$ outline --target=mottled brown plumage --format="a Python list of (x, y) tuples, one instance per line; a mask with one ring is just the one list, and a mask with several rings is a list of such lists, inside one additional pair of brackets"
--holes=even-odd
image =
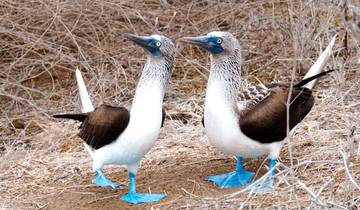
[[(286, 107), (290, 86), (283, 84), (271, 84), (266, 86), (269, 90), (269, 94), (254, 106), (250, 103), (251, 105), (246, 107), (244, 110), (239, 110), (240, 114), (239, 123), (241, 131), (247, 136), (254, 140), (263, 143), (270, 143), (283, 140), (286, 137), (287, 115)], [(289, 114), (289, 128), (290, 130), (300, 122), (310, 111), (314, 103), (314, 98), (310, 89), (299, 87), (293, 87), (291, 96)]]
[[(240, 89), (237, 100), (239, 101), (236, 111), (239, 117), (239, 123), (240, 129), (244, 134), (252, 139), (261, 143), (270, 143), (284, 140), (287, 133), (287, 108), (286, 106), (290, 89), (290, 84), (282, 83), (273, 83), (269, 84), (254, 85), (244, 84)], [(303, 120), (310, 111), (314, 103), (314, 98), (311, 90), (303, 86), (315, 79), (316, 79), (333, 71), (334, 70), (329, 70), (303, 80), (293, 86), (292, 88), (289, 111), (289, 130), (290, 130)], [(204, 116), (202, 119), (202, 124), (204, 127)]]
[[(262, 143), (270, 143), (283, 140), (286, 136), (287, 132), (287, 108), (286, 106), (290, 89), (290, 84), (280, 83), (270, 83), (272, 84), (250, 86), (241, 91), (239, 95), (239, 101), (243, 102), (242, 106), (238, 107), (239, 121), (239, 125), (241, 130), (244, 134), (252, 139)], [(290, 130), (303, 120), (310, 111), (314, 103), (314, 98), (311, 90), (303, 86), (316, 79), (333, 71), (334, 70), (329, 70), (305, 79), (294, 85), (291, 90), (291, 96), (289, 110), (289, 130)]]

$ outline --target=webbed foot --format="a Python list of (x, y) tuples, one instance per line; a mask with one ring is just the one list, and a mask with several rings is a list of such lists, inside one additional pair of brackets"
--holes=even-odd
[(148, 203), (160, 201), (162, 199), (166, 197), (166, 195), (164, 194), (152, 194), (134, 193), (129, 193), (121, 197), (121, 201), (122, 200), (129, 203), (135, 204), (144, 203)]

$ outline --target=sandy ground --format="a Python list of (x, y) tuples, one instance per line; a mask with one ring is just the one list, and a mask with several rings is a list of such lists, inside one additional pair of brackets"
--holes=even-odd
[[(119, 199), (119, 196), (127, 193), (127, 185), (121, 190), (102, 189), (92, 185), (86, 185), (93, 175), (85, 176), (78, 180), (82, 185), (76, 187), (56, 185), (67, 190), (63, 192), (47, 198), (48, 204), (47, 209), (66, 209), (70, 208), (79, 209), (99, 209), (103, 208), (108, 209), (148, 209), (152, 207), (164, 209), (176, 206), (186, 208), (187, 199), (189, 196), (212, 197), (238, 191), (238, 189), (218, 189), (212, 184), (204, 180), (206, 176), (228, 171), (232, 170), (235, 165), (235, 161), (229, 159), (223, 160), (208, 160), (192, 158), (185, 156), (181, 157), (177, 157), (173, 160), (176, 164), (175, 169), (171, 165), (152, 170), (140, 170), (137, 178), (138, 192), (162, 192), (169, 196), (160, 202), (151, 204), (142, 204), (134, 205), (123, 202)], [(117, 173), (113, 173), (109, 176), (120, 183), (123, 182), (127, 184), (127, 176), (125, 170)]]

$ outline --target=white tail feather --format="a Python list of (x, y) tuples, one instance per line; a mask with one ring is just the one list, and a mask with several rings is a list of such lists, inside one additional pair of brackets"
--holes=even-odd
[(76, 78), (79, 92), (81, 104), (81, 109), (82, 113), (86, 113), (89, 112), (94, 111), (94, 108), (89, 96), (88, 92), (85, 85), (83, 78), (79, 69), (76, 69)]
[[(337, 35), (335, 35), (332, 39), (330, 43), (325, 50), (320, 56), (317, 60), (306, 74), (303, 79), (305, 79), (320, 73), (326, 64), (332, 53), (332, 49), (335, 43), (335, 42)], [(312, 81), (303, 86), (304, 87), (311, 89), (315, 86), (317, 79), (316, 79)]]
[[(78, 87), (80, 97), (81, 105), (81, 112), (84, 113), (94, 111), (94, 108), (84, 82), (83, 78), (79, 69), (76, 69), (75, 76), (76, 74), (76, 79)], [(94, 157), (94, 151), (90, 146), (85, 143), (84, 142), (84, 146), (86, 150), (90, 155), (93, 159)]]

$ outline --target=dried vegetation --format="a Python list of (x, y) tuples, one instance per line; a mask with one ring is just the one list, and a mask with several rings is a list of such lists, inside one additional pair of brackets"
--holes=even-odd
[[(131, 208), (118, 200), (118, 195), (124, 194), (126, 190), (116, 191), (94, 188), (89, 181), (93, 175), (91, 171), (91, 160), (84, 150), (80, 139), (76, 137), (78, 125), (70, 121), (56, 121), (50, 117), (54, 113), (79, 112), (79, 101), (74, 78), (74, 70), (77, 66), (83, 73), (94, 104), (130, 105), (137, 79), (145, 59), (143, 51), (121, 37), (124, 32), (143, 34), (161, 33), (175, 40), (183, 36), (203, 34), (218, 29), (232, 31), (242, 43), (244, 63), (243, 76), (250, 81), (290, 81), (293, 72), (297, 80), (305, 73), (334, 34), (338, 34), (335, 51), (327, 67), (339, 70), (333, 76), (321, 80), (315, 91), (317, 102), (309, 116), (302, 122), (283, 149), (276, 173), (276, 185), (270, 193), (260, 194), (250, 194), (239, 189), (230, 190), (218, 189), (203, 180), (205, 176), (231, 170), (235, 162), (209, 146), (200, 122), (209, 63), (208, 55), (197, 48), (176, 43), (178, 52), (175, 70), (165, 98), (167, 113), (166, 124), (154, 149), (146, 156), (139, 171), (142, 192), (154, 187), (156, 191), (165, 191), (169, 196), (165, 201), (157, 204), (132, 206), (139, 208), (203, 209), (242, 208), (306, 208), (357, 209), (360, 205), (360, 122), (360, 59), (359, 2), (342, 0), (327, 1), (289, 0), (254, 1), (208, 0), (193, 1), (153, 0), (148, 1), (98, 0), (93, 1), (81, 0), (1, 0), (0, 8), (0, 209), (14, 209)], [(105, 171), (119, 183), (127, 179), (124, 168), (108, 166)], [(246, 166), (263, 174), (265, 167), (260, 159), (248, 160)]]

